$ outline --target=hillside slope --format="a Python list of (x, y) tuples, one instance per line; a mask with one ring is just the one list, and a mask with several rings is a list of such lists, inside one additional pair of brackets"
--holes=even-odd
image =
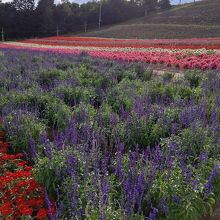
[(91, 36), (103, 37), (126, 38), (181, 38), (204, 37), (220, 37), (220, 0), (205, 0), (194, 4), (192, 3), (174, 7), (170, 10), (147, 16), (137, 19), (129, 21), (124, 23), (99, 30), (89, 32), (82, 35)]

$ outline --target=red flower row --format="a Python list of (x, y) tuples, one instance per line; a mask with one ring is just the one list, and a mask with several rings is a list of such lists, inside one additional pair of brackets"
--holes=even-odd
[(55, 203), (52, 204), (52, 207), (46, 208), (44, 191), (43, 187), (38, 184), (34, 179), (32, 173), (32, 167), (28, 166), (28, 162), (23, 159), (23, 154), (18, 154), (14, 155), (8, 154), (4, 151), (7, 151), (10, 145), (6, 142), (4, 142), (4, 136), (2, 132), (0, 134), (0, 150), (5, 149), (0, 152), (0, 164), (1, 168), (0, 173), (0, 192), (1, 190), (0, 199), (0, 219), (5, 219), (10, 220), (19, 218), (23, 216), (30, 216), (35, 217), (39, 220), (47, 219), (49, 212), (55, 213)]
[(170, 41), (169, 43), (167, 42), (153, 41), (136, 41), (126, 40), (121, 42), (121, 41), (110, 40), (106, 41), (102, 41), (90, 40), (86, 41), (74, 40), (71, 41), (67, 39), (63, 38), (62, 40), (56, 39), (58, 40), (52, 39), (27, 40), (21, 41), (19, 42), (26, 43), (43, 45), (58, 46), (77, 46), (90, 47), (111, 48), (151, 48), (172, 49), (199, 49), (204, 48), (212, 50), (213, 49), (220, 49), (220, 40), (216, 42), (206, 42), (206, 41), (198, 43), (199, 42), (193, 42), (189, 43), (185, 42), (174, 42)]
[(144, 43), (149, 44), (171, 45), (211, 45), (220, 45), (220, 38), (199, 38), (179, 39), (122, 39), (106, 38), (86, 37), (74, 37), (58, 36), (54, 36), (52, 37), (41, 38), (38, 40), (51, 41), (66, 41), (73, 42), (71, 41), (82, 42), (101, 42), (116, 43), (129, 43), (140, 44)]
[[(132, 51), (113, 51), (105, 50), (101, 51), (87, 50), (88, 54), (93, 57), (103, 58), (111, 60), (118, 60), (132, 62), (145, 62), (155, 64), (163, 64), (167, 66), (171, 66), (179, 68), (190, 69), (200, 69), (204, 70), (213, 69), (220, 69), (220, 54), (208, 54), (192, 55), (184, 53), (178, 52), (162, 52), (156, 51), (152, 52)], [(73, 49), (51, 48), (43, 47), (21, 46), (4, 44), (0, 44), (0, 48), (5, 48), (26, 49), (40, 51), (53, 52), (67, 54), (72, 54), (76, 55), (80, 54), (80, 50)]]

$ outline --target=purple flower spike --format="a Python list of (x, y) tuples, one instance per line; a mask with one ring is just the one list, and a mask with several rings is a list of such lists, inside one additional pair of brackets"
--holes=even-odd
[(158, 209), (153, 207), (152, 208), (152, 209), (149, 215), (148, 220), (156, 220), (158, 212)]

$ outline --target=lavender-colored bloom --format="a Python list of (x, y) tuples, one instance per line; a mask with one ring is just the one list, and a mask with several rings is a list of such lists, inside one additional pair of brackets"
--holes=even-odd
[(177, 134), (178, 128), (178, 124), (176, 123), (172, 123), (171, 128), (171, 134), (175, 136)]
[(151, 164), (150, 170), (150, 174), (148, 178), (148, 185), (151, 186), (153, 182), (154, 176), (156, 172), (156, 165), (153, 161)]
[(45, 190), (45, 202), (48, 208), (48, 213), (50, 220), (55, 220), (55, 217), (53, 216), (51, 203), (48, 195), (46, 189)]
[(138, 207), (138, 211), (140, 214), (141, 210), (142, 201), (144, 193), (144, 192), (146, 188), (145, 176), (144, 169), (138, 177), (137, 188), (138, 194), (139, 192)]
[(99, 160), (98, 156), (97, 156), (94, 161), (94, 179), (93, 177), (94, 183), (95, 188), (98, 184), (98, 180), (99, 166)]
[(110, 122), (112, 125), (116, 125), (118, 121), (117, 116), (117, 114), (115, 113), (111, 113), (110, 116)]
[(218, 127), (218, 117), (216, 107), (213, 107), (212, 114), (212, 128), (214, 132), (215, 132)]
[(74, 117), (71, 122), (71, 141), (73, 145), (76, 145), (77, 143), (77, 132), (76, 121)]
[(188, 182), (188, 184), (191, 180), (193, 173), (191, 168), (187, 168), (186, 173), (186, 182)]
[(107, 203), (108, 195), (110, 191), (110, 184), (108, 180), (104, 177), (101, 179), (101, 185), (102, 199), (102, 204), (105, 205)]
[(160, 207), (163, 213), (166, 215), (169, 213), (169, 209), (167, 205), (165, 197), (164, 199), (163, 197), (160, 201)]
[(73, 206), (74, 216), (79, 216), (77, 205), (78, 205), (78, 200), (77, 202), (78, 198), (77, 200), (78, 196), (78, 189), (79, 187), (77, 183), (75, 183), (73, 189), (73, 196), (72, 194), (73, 198)]
[(122, 167), (123, 161), (122, 162), (123, 158), (124, 143), (123, 145), (123, 143), (119, 143), (117, 146), (117, 162), (116, 171), (116, 175), (118, 175), (122, 181), (124, 175), (122, 174), (124, 173), (123, 170), (123, 165)]
[(71, 175), (73, 177), (75, 176), (76, 164), (76, 160), (74, 156), (75, 155), (70, 154), (72, 155), (67, 155), (66, 158), (67, 156), (66, 160), (67, 164), (67, 170), (70, 176)]
[(66, 185), (66, 193), (67, 199), (66, 197), (67, 201), (67, 211), (69, 218), (72, 212), (72, 198), (71, 194), (70, 187), (69, 185)]
[(31, 137), (29, 140), (29, 144), (32, 157), (34, 160), (37, 160), (37, 153), (34, 139)]
[(102, 170), (102, 174), (105, 175), (106, 175), (107, 171), (107, 166), (109, 158), (110, 157), (106, 154), (103, 159), (102, 162), (102, 168), (101, 166)]
[(173, 195), (171, 196), (171, 200), (177, 204), (180, 204), (181, 202), (181, 198), (179, 196)]
[(210, 175), (206, 184), (205, 185), (205, 192), (207, 195), (210, 194), (211, 191), (213, 186), (213, 182), (216, 177), (219, 173), (219, 166), (217, 165), (215, 165), (211, 173), (210, 174)]
[(197, 180), (193, 180), (192, 183), (193, 190), (197, 190), (198, 185), (199, 181)]
[(209, 153), (210, 152), (206, 151), (202, 153), (199, 155), (199, 161), (203, 163), (205, 163), (208, 157)]
[(158, 209), (153, 207), (152, 207), (152, 209), (149, 215), (148, 220), (156, 220), (158, 213)]

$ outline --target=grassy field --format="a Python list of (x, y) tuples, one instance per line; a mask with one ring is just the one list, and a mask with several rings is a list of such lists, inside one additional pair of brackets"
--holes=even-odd
[(219, 24), (220, 18), (220, 2), (216, 0), (208, 0), (206, 1), (198, 2), (195, 4), (186, 4), (181, 6), (177, 6), (167, 11), (161, 12), (123, 23), (116, 25), (108, 27), (104, 27), (100, 30), (95, 30), (81, 35), (103, 37), (128, 38), (182, 38), (205, 37), (218, 37), (220, 34), (220, 28)]

